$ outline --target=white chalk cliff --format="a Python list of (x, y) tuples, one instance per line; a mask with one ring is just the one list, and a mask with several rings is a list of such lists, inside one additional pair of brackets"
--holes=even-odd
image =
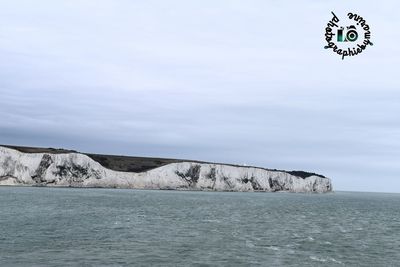
[(49, 153), (23, 153), (13, 149), (0, 146), (0, 185), (62, 186), (81, 187), (125, 188), (148, 189), (210, 190), (221, 191), (263, 191), (272, 192), (276, 191), (299, 192), (328, 192), (332, 190), (331, 179), (315, 175), (304, 178), (282, 171), (269, 170), (261, 168), (208, 163), (186, 162), (172, 163), (143, 172), (122, 172), (108, 169), (84, 154), (78, 153), (53, 154)]

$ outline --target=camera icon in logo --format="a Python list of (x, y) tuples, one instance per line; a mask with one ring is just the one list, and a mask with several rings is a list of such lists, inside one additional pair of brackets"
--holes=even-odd
[(357, 40), (358, 38), (358, 34), (354, 25), (353, 25), (346, 27), (347, 29), (346, 33), (343, 26), (337, 31), (337, 41), (340, 42), (353, 42)]

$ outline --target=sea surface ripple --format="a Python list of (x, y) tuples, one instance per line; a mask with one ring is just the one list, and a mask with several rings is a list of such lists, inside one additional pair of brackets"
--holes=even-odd
[(102, 189), (0, 187), (0, 266), (206, 266), (400, 266), (400, 194), (337, 192), (326, 194), (202, 192)]

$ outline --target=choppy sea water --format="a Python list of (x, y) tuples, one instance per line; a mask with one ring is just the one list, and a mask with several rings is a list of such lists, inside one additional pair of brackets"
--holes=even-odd
[(400, 194), (364, 193), (339, 192), (326, 194), (195, 192), (169, 191), (150, 191), (106, 189), (34, 188), (20, 187), (0, 187), (0, 266), (124, 266), (128, 265), (147, 266), (362, 266), (400, 266)]

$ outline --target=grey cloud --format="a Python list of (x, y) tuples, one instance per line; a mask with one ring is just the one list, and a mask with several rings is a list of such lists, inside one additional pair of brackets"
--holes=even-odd
[[(358, 57), (342, 61), (330, 52), (323, 49), (323, 27), (330, 15), (331, 8), (337, 6), (338, 12), (346, 12), (335, 2), (323, 3), (295, 3), (288, 1), (255, 1), (251, 3), (229, 1), (193, 3), (174, 1), (168, 4), (160, 1), (141, 2), (121, 1), (44, 1), (34, 6), (29, 1), (3, 3), (0, 9), (0, 143), (61, 147), (91, 152), (185, 158), (256, 165), (273, 168), (309, 170), (332, 176), (338, 190), (396, 191), (400, 184), (396, 179), (399, 173), (400, 113), (397, 71), (400, 50), (395, 33), (398, 18), (393, 11), (400, 6), (396, 1), (370, 2), (361, 12), (370, 20), (376, 40), (374, 46)], [(383, 12), (374, 12), (379, 7)]]

